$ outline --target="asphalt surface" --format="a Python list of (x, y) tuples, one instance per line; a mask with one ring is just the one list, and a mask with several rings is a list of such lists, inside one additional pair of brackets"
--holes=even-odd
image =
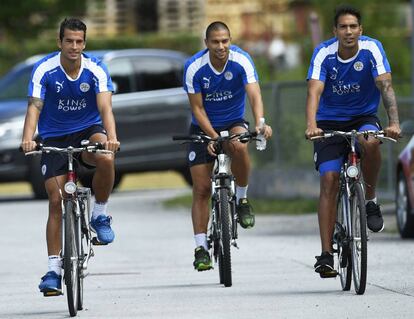
[[(109, 207), (117, 237), (111, 246), (95, 248), (96, 256), (91, 260), (89, 268), (90, 275), (85, 279), (84, 300), (85, 309), (77, 314), (81, 318), (300, 318), (414, 318), (414, 242), (401, 240), (396, 231), (393, 215), (386, 215), (387, 231), (380, 234), (371, 234), (368, 249), (368, 282), (366, 293), (360, 297), (354, 291), (342, 292), (339, 279), (321, 279), (313, 272), (314, 256), (320, 253), (316, 214), (293, 216), (258, 216), (255, 228), (248, 230), (240, 230), (239, 249), (232, 249), (233, 269), (233, 286), (227, 289), (218, 284), (218, 269), (198, 274), (192, 267), (194, 243), (190, 215), (186, 209), (166, 210), (161, 205), (162, 199), (177, 195), (181, 190), (162, 190), (113, 194)], [(46, 272), (47, 256), (45, 243), (46, 201), (31, 201), (20, 198), (0, 201), (1, 236), (0, 241), (0, 318), (65, 318), (69, 316), (65, 296), (44, 298), (38, 291), (39, 278)]]

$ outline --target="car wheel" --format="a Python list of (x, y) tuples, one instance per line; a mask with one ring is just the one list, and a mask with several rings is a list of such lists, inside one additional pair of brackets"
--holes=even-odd
[(402, 238), (414, 238), (414, 217), (411, 212), (412, 208), (408, 195), (407, 184), (403, 171), (400, 171), (398, 175), (397, 185), (396, 190), (396, 211), (397, 223), (398, 229)]
[[(79, 179), (82, 185), (91, 189), (92, 191), (92, 184), (93, 176), (93, 172), (89, 171), (88, 172), (80, 175)], [(113, 189), (114, 190), (118, 187), (122, 180), (123, 174), (116, 172), (115, 173), (115, 178), (114, 182)]]
[(36, 199), (47, 199), (48, 197), (45, 187), (44, 182), (43, 175), (42, 177), (40, 163), (41, 157), (39, 156), (31, 156), (26, 160), (28, 160), (28, 164), (29, 174), (28, 178), (31, 185), (32, 190)]
[(188, 185), (191, 186), (193, 185), (192, 179), (189, 167), (187, 165), (186, 167), (181, 169), (178, 171), (182, 176)]

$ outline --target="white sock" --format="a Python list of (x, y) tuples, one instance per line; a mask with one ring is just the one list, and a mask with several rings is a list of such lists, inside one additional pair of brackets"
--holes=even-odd
[(375, 198), (367, 200), (366, 198), (365, 203), (366, 204), (371, 201), (375, 203), (376, 205), (377, 203), (377, 197), (375, 197)]
[(92, 213), (92, 219), (96, 219), (99, 215), (105, 215), (106, 217), (107, 202), (96, 202), (95, 201), (94, 206)]
[(195, 234), (194, 237), (196, 245), (196, 247), (203, 246), (207, 251), (208, 249), (207, 241), (207, 237), (206, 233), (198, 233), (200, 234)]
[(247, 198), (247, 193), (248, 185), (247, 185), (244, 187), (238, 186), (237, 184), (236, 189), (236, 203), (238, 204), (240, 199), (243, 198)]
[(61, 275), (62, 265), (62, 261), (59, 255), (51, 255), (49, 256), (48, 257), (48, 271), (54, 271), (56, 274)]

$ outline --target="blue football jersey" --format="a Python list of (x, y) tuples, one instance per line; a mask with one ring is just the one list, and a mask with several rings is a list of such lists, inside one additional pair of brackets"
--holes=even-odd
[[(186, 62), (184, 70), (184, 90), (189, 94), (201, 93), (205, 110), (210, 121), (213, 127), (222, 127), (236, 120), (243, 119), (245, 110), (245, 97), (246, 99), (245, 84), (258, 82), (258, 76), (251, 58), (248, 53), (234, 45), (230, 46), (228, 61), (222, 71), (218, 72), (212, 65), (210, 61), (208, 48), (197, 53)], [(192, 123), (198, 126), (198, 124), (193, 114), (192, 119)]]
[(38, 127), (38, 132), (42, 138), (46, 138), (60, 136), (83, 130), (93, 125), (102, 123), (97, 106), (96, 94), (102, 92), (109, 91), (113, 91), (113, 85), (106, 66), (97, 58), (82, 53), (81, 67), (77, 78), (73, 79), (66, 74), (60, 62), (60, 52), (55, 52), (48, 55), (39, 61), (34, 65), (30, 82), (28, 88), (28, 96), (42, 99), (45, 102), (39, 118)]
[(364, 36), (360, 36), (358, 43), (359, 49), (358, 53), (353, 57), (347, 60), (341, 59), (338, 55), (338, 40), (334, 38), (320, 44), (314, 51), (306, 80), (315, 79), (324, 82), (324, 90), (321, 96), (317, 113), (316, 120), (334, 120), (345, 121), (361, 115), (373, 115), (377, 113), (380, 97), (380, 93), (375, 84), (375, 78), (379, 75), (391, 72), (390, 66), (381, 43), (377, 40)]

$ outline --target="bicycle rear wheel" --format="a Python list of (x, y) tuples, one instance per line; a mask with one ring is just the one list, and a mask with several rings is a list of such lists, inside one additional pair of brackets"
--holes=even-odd
[(352, 258), (354, 286), (356, 293), (361, 295), (365, 292), (367, 275), (367, 224), (366, 219), (365, 198), (362, 186), (358, 181), (354, 185), (354, 193), (351, 202), (352, 232)]
[(231, 242), (231, 220), (229, 202), (229, 197), (228, 190), (223, 188), (219, 190), (219, 208), (220, 238), (221, 238), (219, 250), (219, 263), (220, 279), (220, 283), (223, 283), (226, 288), (232, 286), (231, 259), (231, 254), (230, 250)]
[(64, 274), (67, 296), (67, 298), (70, 316), (76, 316), (78, 308), (79, 280), (78, 261), (79, 261), (77, 237), (78, 231), (78, 223), (76, 219), (76, 206), (75, 202), (71, 200), (64, 201), (64, 254), (63, 258), (64, 266)]
[(350, 244), (349, 237), (349, 227), (347, 227), (347, 222), (346, 217), (349, 212), (349, 204), (348, 197), (345, 191), (340, 191), (339, 196), (337, 208), (337, 218), (335, 227), (335, 231), (334, 242), (336, 245), (336, 251), (338, 262), (337, 269), (338, 267), (338, 272), (341, 282), (342, 290), (346, 291), (350, 290), (351, 285), (352, 273), (352, 264)]

